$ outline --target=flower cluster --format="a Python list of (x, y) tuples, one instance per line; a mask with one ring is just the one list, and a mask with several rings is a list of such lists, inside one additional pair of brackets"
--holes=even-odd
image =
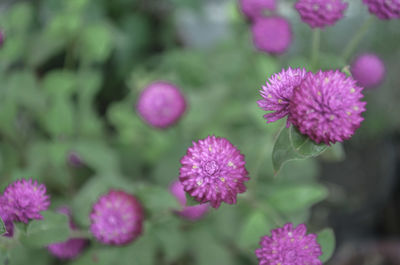
[[(73, 259), (77, 257), (84, 249), (88, 244), (90, 242), (86, 239), (82, 238), (71, 238), (64, 242), (56, 243), (52, 244), (47, 247), (50, 253), (54, 255), (56, 257), (60, 259)], [(72, 219), (71, 214), (69, 209), (65, 207), (58, 209), (58, 212), (67, 215), (70, 221), (70, 229), (73, 230), (77, 230), (77, 228), (75, 224)]]
[(218, 208), (222, 202), (230, 204), (235, 204), (237, 194), (247, 191), (244, 182), (249, 181), (248, 173), (245, 167), (246, 163), (243, 156), (238, 149), (234, 146), (226, 139), (213, 136), (210, 136), (197, 142), (193, 142), (193, 146), (188, 149), (186, 154), (181, 160), (182, 167), (180, 169), (180, 174), (179, 178), (185, 191), (187, 192), (199, 202), (202, 203), (210, 202), (211, 207)]
[(323, 28), (334, 25), (337, 21), (343, 17), (343, 12), (348, 8), (348, 3), (346, 3), (341, 0), (329, 0), (331, 1), (323, 0), (298, 0), (295, 6), (296, 10), (299, 12), (301, 19), (311, 27), (314, 28)]
[(303, 223), (294, 228), (293, 229), (293, 224), (289, 223), (283, 226), (285, 227), (275, 229), (271, 231), (271, 236), (265, 236), (261, 239), (260, 244), (261, 248), (257, 249), (255, 253), (258, 259), (260, 265), (274, 265), (278, 264), (283, 265), (305, 264), (316, 265), (322, 265), (322, 262), (317, 258), (322, 255), (321, 248), (316, 239), (316, 234), (307, 234), (307, 228)]
[(157, 128), (166, 128), (176, 123), (183, 114), (186, 108), (186, 101), (183, 95), (180, 91), (179, 88), (172, 84), (162, 81), (158, 81), (151, 84), (144, 89), (139, 97), (137, 104), (137, 111), (146, 122)]
[(276, 9), (276, 4), (277, 6), (276, 0), (239, 0), (240, 8), (244, 15), (251, 20), (258, 18), (263, 16), (263, 12), (266, 11), (275, 11)]
[(385, 68), (384, 64), (380, 58), (374, 54), (364, 54), (356, 58), (356, 59), (352, 64), (350, 69), (353, 76), (359, 85), (365, 88), (371, 88), (375, 87), (381, 83), (384, 77), (385, 73)]
[(375, 15), (380, 19), (388, 20), (393, 19), (400, 19), (400, 1), (398, 0), (363, 0), (363, 3), (367, 5), (368, 7), (369, 12)]
[(348, 139), (352, 136), (362, 121), (361, 113), (365, 111), (365, 103), (359, 100), (364, 96), (361, 94), (362, 88), (356, 85), (356, 81), (352, 78), (339, 71), (329, 71), (325, 72), (321, 71), (315, 74), (310, 72), (306, 73), (304, 69), (300, 69), (294, 70), (289, 68), (273, 76), (260, 92), (263, 99), (257, 102), (263, 110), (272, 111), (264, 116), (268, 122), (275, 121), (288, 115), (287, 125), (292, 124), (298, 128), (300, 132), (307, 135), (317, 143), (323, 142), (327, 144), (338, 142)]
[(207, 213), (209, 209), (209, 205), (207, 204), (203, 204), (191, 206), (187, 206), (187, 201), (186, 197), (185, 192), (182, 185), (179, 181), (175, 181), (171, 184), (170, 189), (170, 191), (173, 196), (177, 199), (179, 203), (183, 208), (182, 210), (178, 211), (176, 211), (176, 213), (186, 219), (193, 221), (200, 219)]
[(143, 219), (144, 214), (143, 213), (142, 206), (134, 196), (120, 190), (112, 190), (100, 197), (94, 205), (90, 216), (91, 224), (90, 229), (93, 235), (102, 243), (112, 245), (121, 245), (126, 244), (134, 240), (142, 233)]

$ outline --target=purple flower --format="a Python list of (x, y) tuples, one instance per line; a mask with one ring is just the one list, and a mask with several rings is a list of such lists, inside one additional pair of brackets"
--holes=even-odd
[(367, 88), (371, 88), (376, 86), (380, 84), (384, 77), (385, 73), (385, 67), (382, 61), (379, 57), (374, 54), (363, 54), (356, 59), (353, 63), (351, 67), (351, 71), (353, 78), (357, 81), (360, 86)]
[(186, 206), (186, 199), (185, 192), (182, 185), (179, 181), (174, 181), (170, 187), (170, 191), (173, 195), (178, 201), (183, 208), (183, 210), (179, 211), (177, 211), (177, 215), (178, 214), (186, 219), (194, 221), (201, 219), (208, 211), (209, 207), (208, 204), (203, 204), (192, 206)]
[(266, 10), (275, 11), (276, 9), (276, 0), (239, 0), (239, 2), (241, 10), (245, 16), (252, 20), (253, 19), (263, 16), (263, 12)]
[[(283, 118), (289, 114), (289, 104), (292, 97), (294, 87), (298, 87), (305, 77), (307, 72), (304, 68), (302, 70), (301, 68), (293, 69), (289, 67), (288, 70), (282, 69), (281, 72), (270, 77), (266, 83), (266, 86), (263, 86), (260, 93), (263, 98), (257, 102), (260, 108), (266, 111), (272, 111), (264, 115), (264, 117), (267, 121), (267, 123), (271, 123)], [(288, 126), (290, 125), (289, 118), (286, 125)]]
[(343, 12), (348, 8), (348, 3), (346, 3), (341, 0), (298, 0), (295, 6), (300, 15), (303, 22), (307, 23), (310, 27), (315, 28), (323, 28), (334, 25), (337, 21), (343, 17)]
[(378, 18), (387, 20), (392, 19), (400, 19), (400, 0), (363, 0), (363, 3), (367, 5), (370, 13), (375, 14)]
[(254, 25), (253, 23), (252, 28), (253, 41), (256, 48), (260, 51), (269, 53), (274, 54), (281, 54), (287, 50), (292, 41), (292, 35), (291, 26), (285, 18), (275, 16), (273, 17), (259, 18), (255, 20)]
[(75, 167), (79, 167), (83, 164), (81, 159), (79, 155), (75, 152), (69, 152), (68, 157), (68, 162), (71, 166)]
[(11, 220), (9, 215), (5, 209), (5, 204), (4, 197), (0, 197), (0, 216), (3, 221), (5, 225), (6, 230), (7, 232), (2, 236), (9, 237), (13, 237), (14, 227), (12, 220)]
[(365, 109), (366, 103), (359, 100), (363, 97), (361, 92), (363, 88), (356, 85), (356, 81), (352, 78), (339, 71), (328, 71), (326, 72), (320, 71), (314, 75), (313, 73), (308, 73), (302, 83), (294, 89), (292, 98), (289, 109), (290, 113), (289, 118), (292, 123), (299, 129), (302, 134), (306, 134), (317, 143), (323, 142), (327, 144), (343, 141), (350, 138), (363, 120), (361, 114)]
[(35, 219), (39, 220), (43, 218), (40, 212), (47, 210), (50, 204), (49, 197), (46, 193), (46, 188), (44, 184), (39, 185), (37, 181), (28, 180), (22, 179), (23, 180), (18, 180), (9, 185), (5, 190), (3, 195), (5, 203), (4, 208), (8, 215), (11, 220), (16, 221), (27, 223), (30, 219)]
[(98, 201), (94, 205), (90, 215), (91, 223), (90, 230), (97, 239), (104, 244), (117, 245), (127, 244), (135, 239), (142, 233), (143, 213), (141, 205), (134, 196), (120, 190), (110, 190), (108, 193), (100, 197)]
[[(73, 259), (77, 257), (84, 249), (88, 244), (89, 242), (87, 239), (83, 238), (71, 238), (64, 242), (56, 243), (55, 243), (48, 246), (48, 248), (49, 252), (55, 256), (60, 259)], [(68, 216), (70, 220), (70, 226), (71, 230), (75, 230), (77, 229), (71, 217), (70, 211), (68, 208), (64, 207), (58, 210), (58, 212), (62, 213)]]
[(186, 102), (184, 96), (176, 86), (167, 82), (162, 81), (158, 81), (151, 84), (144, 89), (139, 97), (137, 105), (137, 110), (144, 120), (151, 125), (157, 128), (166, 128), (177, 122), (184, 112), (186, 108)]
[(321, 248), (316, 239), (316, 234), (306, 234), (307, 230), (306, 226), (303, 224), (298, 225), (295, 229), (290, 222), (282, 228), (278, 228), (271, 231), (271, 236), (263, 236), (260, 242), (261, 248), (257, 249), (255, 253), (259, 261), (259, 265), (303, 265), (307, 264), (312, 265), (322, 265), (322, 262), (317, 258), (322, 255)]
[(213, 136), (208, 136), (207, 138), (194, 142), (192, 147), (188, 148), (186, 155), (180, 161), (182, 165), (179, 178), (185, 191), (187, 192), (199, 202), (202, 203), (210, 202), (211, 207), (218, 208), (222, 202), (235, 205), (237, 194), (247, 191), (244, 182), (249, 181), (248, 173), (245, 167), (246, 163), (243, 156), (238, 149), (234, 146), (226, 139)]
[(0, 30), (0, 49), (4, 43), (4, 34), (2, 30)]

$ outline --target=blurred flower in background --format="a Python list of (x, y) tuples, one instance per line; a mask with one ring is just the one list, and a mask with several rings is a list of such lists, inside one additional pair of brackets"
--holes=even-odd
[(266, 11), (275, 11), (277, 7), (277, 1), (275, 0), (239, 0), (240, 8), (243, 13), (248, 19), (252, 20), (265, 16)]
[(372, 88), (377, 86), (383, 81), (385, 74), (385, 67), (383, 62), (377, 55), (368, 53), (369, 54), (363, 54), (359, 56), (355, 59), (351, 65), (351, 72), (354, 78), (360, 86), (367, 88)]
[(400, 19), (400, 1), (398, 0), (363, 0), (363, 3), (367, 5), (368, 7), (369, 12), (377, 16), (378, 18), (387, 20), (392, 19)]

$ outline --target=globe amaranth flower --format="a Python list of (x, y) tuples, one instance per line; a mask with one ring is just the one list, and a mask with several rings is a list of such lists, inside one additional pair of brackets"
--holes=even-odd
[(4, 34), (2, 30), (0, 30), (0, 48), (3, 46), (4, 42)]
[[(302, 70), (301, 68), (293, 69), (289, 67), (288, 70), (282, 69), (281, 72), (270, 77), (266, 83), (266, 86), (263, 86), (260, 93), (263, 99), (257, 101), (259, 107), (266, 111), (271, 111), (263, 116), (267, 121), (267, 123), (273, 122), (283, 118), (289, 114), (289, 103), (292, 97), (294, 87), (298, 87), (305, 77), (307, 72), (304, 68)], [(286, 126), (290, 125), (289, 118)]]
[(9, 215), (5, 209), (4, 204), (5, 206), (5, 202), (3, 197), (0, 197), (0, 217), (3, 221), (5, 226), (6, 232), (3, 236), (8, 237), (12, 237), (13, 235), (14, 229), (14, 225)]
[(295, 5), (295, 7), (299, 13), (301, 18), (303, 22), (307, 23), (310, 27), (315, 28), (324, 28), (327, 26), (331, 26), (335, 24), (339, 20), (343, 17), (343, 12), (348, 8), (348, 3), (346, 3), (341, 0), (298, 0)]
[(119, 245), (126, 244), (134, 240), (142, 233), (143, 219), (143, 212), (142, 207), (138, 200), (132, 195), (120, 190), (112, 190), (100, 197), (98, 201), (94, 205), (90, 215), (91, 223), (90, 229), (94, 236), (102, 243), (112, 245)]
[(69, 152), (67, 160), (68, 160), (68, 164), (72, 166), (73, 167), (81, 167), (83, 164), (83, 162), (81, 158), (78, 153), (74, 152)]
[(271, 231), (271, 236), (263, 236), (260, 242), (261, 248), (257, 249), (255, 253), (259, 261), (259, 265), (303, 265), (307, 264), (312, 265), (322, 265), (322, 262), (317, 258), (322, 255), (321, 248), (316, 239), (316, 234), (306, 234), (307, 230), (306, 226), (303, 224), (298, 225), (295, 229), (291, 223), (290, 223), (281, 228), (275, 229)]
[(357, 82), (361, 86), (367, 88), (371, 88), (376, 86), (380, 84), (384, 77), (385, 73), (385, 68), (384, 64), (380, 58), (374, 54), (364, 54), (356, 58), (356, 60), (352, 63), (351, 68), (351, 72), (353, 77)]
[(302, 83), (293, 90), (293, 94), (289, 109), (290, 113), (289, 118), (292, 123), (299, 129), (302, 134), (306, 134), (317, 143), (323, 142), (327, 144), (343, 141), (350, 138), (363, 120), (361, 114), (365, 109), (366, 103), (359, 100), (363, 97), (361, 92), (363, 88), (356, 85), (356, 81), (352, 78), (339, 71), (328, 71), (326, 72), (320, 71), (314, 75), (313, 73), (308, 73)]
[[(64, 242), (50, 244), (47, 248), (51, 254), (60, 259), (73, 259), (80, 255), (89, 242), (87, 239), (83, 238), (71, 238)], [(65, 207), (62, 207), (57, 211), (63, 214), (67, 215), (70, 221), (70, 226), (71, 230), (77, 230), (77, 228), (72, 219), (71, 214), (69, 209)]]
[(209, 209), (209, 205), (207, 204), (203, 204), (191, 206), (186, 206), (187, 201), (186, 198), (185, 192), (182, 185), (179, 181), (174, 181), (170, 187), (170, 191), (174, 197), (178, 200), (179, 204), (184, 208), (180, 211), (176, 211), (176, 213), (186, 219), (194, 221), (200, 219), (207, 213)]
[(291, 26), (285, 18), (277, 16), (272, 16), (274, 17), (257, 18), (253, 24), (251, 28), (253, 37), (253, 41), (256, 48), (260, 51), (269, 53), (274, 54), (279, 54), (283, 53), (287, 50), (290, 45), (292, 41), (292, 33)]
[(178, 87), (170, 83), (162, 81), (158, 81), (151, 84), (144, 89), (139, 97), (137, 104), (137, 110), (144, 120), (151, 125), (157, 128), (166, 128), (177, 122), (184, 112), (186, 108), (186, 101), (183, 95), (180, 91)]
[(268, 10), (271, 11), (275, 11), (276, 9), (276, 0), (239, 0), (240, 8), (244, 15), (248, 18), (252, 20), (259, 17), (262, 17), (264, 12)]
[(27, 223), (30, 219), (35, 219), (39, 220), (43, 218), (40, 212), (47, 210), (50, 204), (49, 196), (46, 193), (46, 188), (44, 184), (40, 184), (36, 181), (22, 179), (23, 180), (18, 180), (9, 185), (5, 190), (3, 195), (5, 203), (4, 208), (8, 215), (11, 220), (16, 221)]
[(192, 146), (188, 149), (186, 154), (180, 161), (182, 165), (179, 178), (184, 190), (197, 201), (201, 203), (211, 202), (211, 207), (218, 208), (222, 202), (230, 204), (235, 204), (237, 195), (246, 191), (245, 182), (249, 180), (248, 173), (245, 167), (246, 163), (243, 156), (237, 148), (230, 143), (227, 139), (213, 136), (208, 136), (207, 138), (194, 142)]
[(400, 19), (400, 0), (363, 0), (363, 3), (367, 5), (370, 13), (375, 14), (378, 18), (386, 20), (393, 19)]

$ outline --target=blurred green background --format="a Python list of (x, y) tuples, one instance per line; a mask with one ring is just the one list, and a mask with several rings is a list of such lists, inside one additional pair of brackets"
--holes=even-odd
[[(400, 264), (400, 257), (394, 258), (400, 251), (400, 186), (399, 182), (400, 130), (400, 21), (374, 21), (351, 59), (364, 52), (374, 52), (383, 59), (387, 72), (384, 83), (378, 88), (364, 92), (368, 103), (364, 122), (353, 138), (344, 144), (332, 147), (319, 158), (288, 162), (276, 176), (272, 166), (271, 156), (274, 140), (283, 122), (266, 125), (256, 101), (260, 98), (258, 91), (270, 75), (290, 66), (309, 68), (312, 30), (301, 21), (291, 1), (279, 0), (277, 13), (290, 20), (294, 35), (293, 42), (288, 52), (280, 56), (271, 56), (254, 50), (248, 21), (240, 14), (236, 0), (54, 0), (14, 1), (0, 0), (0, 28), (6, 36), (0, 52), (0, 190), (14, 179), (32, 177), (47, 185), (52, 201), (51, 211), (62, 205), (69, 205), (76, 222), (85, 230), (89, 224), (88, 214), (94, 201), (110, 188), (122, 188), (138, 197), (146, 210), (145, 232), (141, 238), (126, 247), (107, 247), (93, 241), (79, 258), (64, 264), (169, 264), (224, 265), (257, 264), (254, 252), (261, 236), (286, 222), (307, 223), (311, 233), (323, 232), (319, 240), (326, 252), (332, 252), (334, 243), (330, 235), (325, 243), (323, 236), (332, 233), (325, 227), (333, 227), (337, 243), (336, 254), (328, 264)], [(251, 180), (247, 183), (248, 191), (239, 197), (237, 206), (224, 205), (197, 222), (186, 221), (173, 214), (171, 209), (179, 209), (179, 205), (167, 188), (179, 176), (179, 161), (193, 141), (212, 134), (227, 138), (245, 154)], [(188, 110), (178, 124), (166, 130), (157, 130), (144, 123), (135, 111), (135, 102), (141, 90), (154, 80), (167, 80), (180, 87), (188, 100)], [(351, 0), (345, 18), (322, 32), (319, 69), (341, 69), (350, 63), (339, 56), (370, 14), (360, 0)], [(16, 244), (9, 248), (5, 239), (1, 239), (0, 256), (6, 264), (62, 264), (43, 247)], [(71, 153), (78, 155), (84, 164), (75, 167), (67, 159)]]

